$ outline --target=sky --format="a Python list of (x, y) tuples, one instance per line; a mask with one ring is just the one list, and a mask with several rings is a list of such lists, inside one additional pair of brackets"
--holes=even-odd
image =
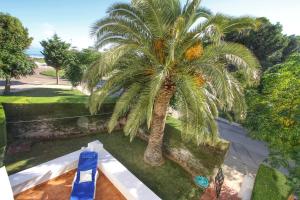
[[(40, 48), (40, 41), (51, 37), (55, 32), (64, 40), (81, 49), (93, 45), (93, 40), (89, 35), (90, 27), (96, 20), (105, 16), (107, 8), (114, 3), (119, 2), (130, 2), (130, 0), (0, 0), (0, 12), (8, 13), (20, 19), (25, 27), (28, 28), (30, 36), (34, 38), (31, 48)], [(266, 17), (270, 19), (272, 23), (280, 22), (283, 26), (283, 33), (290, 35), (300, 35), (300, 0), (287, 0), (283, 1), (279, 0), (203, 0), (202, 5), (215, 13), (219, 12), (234, 16), (243, 16), (248, 15), (256, 17)]]

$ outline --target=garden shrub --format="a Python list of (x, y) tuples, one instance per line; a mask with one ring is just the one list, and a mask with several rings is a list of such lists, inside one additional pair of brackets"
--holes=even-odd
[(292, 192), (292, 188), (289, 184), (287, 177), (276, 169), (263, 165), (261, 165), (256, 176), (255, 184), (253, 190), (252, 196), (252, 200), (287, 200), (289, 196), (290, 196)]
[(246, 96), (248, 105), (248, 113), (247, 118), (244, 124), (254, 137), (268, 142), (271, 151), (268, 162), (273, 167), (283, 167), (289, 170), (289, 178), (296, 190), (296, 194), (300, 194), (300, 134), (300, 52), (292, 55), (283, 63), (274, 66), (265, 72), (262, 77), (262, 82), (259, 90), (247, 90)]
[[(46, 118), (61, 117), (69, 117), (83, 115), (91, 115), (86, 105), (82, 103), (49, 103), (27, 104), (3, 104), (6, 113), (6, 117), (8, 121), (27, 120), (33, 120)], [(113, 106), (115, 104), (111, 104), (107, 103), (109, 104), (104, 104), (100, 111), (97, 113), (107, 113), (112, 112)]]

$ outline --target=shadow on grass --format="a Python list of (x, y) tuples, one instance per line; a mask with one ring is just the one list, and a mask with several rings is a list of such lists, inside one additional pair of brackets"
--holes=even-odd
[(48, 97), (65, 96), (76, 96), (74, 95), (84, 96), (82, 93), (76, 90), (69, 90), (50, 88), (36, 88), (38, 89), (34, 89), (20, 92), (14, 93), (12, 93), (6, 96), (13, 96), (34, 97)]
[[(23, 85), (26, 84), (20, 81), (11, 81), (11, 85)], [(5, 81), (4, 80), (0, 80), (0, 86), (5, 86)]]

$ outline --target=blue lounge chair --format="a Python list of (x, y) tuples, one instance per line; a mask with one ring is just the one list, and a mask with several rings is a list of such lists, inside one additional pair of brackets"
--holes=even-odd
[(74, 179), (72, 191), (71, 195), (70, 200), (93, 200), (95, 197), (96, 187), (96, 183), (98, 176), (97, 166), (98, 164), (98, 155), (96, 152), (90, 151), (85, 151), (80, 154), (77, 172)]

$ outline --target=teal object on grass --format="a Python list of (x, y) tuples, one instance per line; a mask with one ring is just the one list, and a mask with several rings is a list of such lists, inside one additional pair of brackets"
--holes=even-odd
[(209, 184), (209, 180), (205, 177), (201, 176), (196, 176), (194, 179), (195, 183), (199, 186), (203, 188), (208, 188)]

